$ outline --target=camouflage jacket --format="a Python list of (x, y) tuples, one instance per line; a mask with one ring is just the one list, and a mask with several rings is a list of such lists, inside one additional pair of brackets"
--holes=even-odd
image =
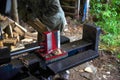
[(57, 29), (62, 30), (65, 25), (67, 24), (66, 21), (65, 16), (60, 4), (59, 0), (43, 0), (43, 2), (44, 2), (42, 7), (39, 9), (43, 10), (41, 12), (41, 16), (39, 17), (42, 22), (51, 30), (56, 30)]

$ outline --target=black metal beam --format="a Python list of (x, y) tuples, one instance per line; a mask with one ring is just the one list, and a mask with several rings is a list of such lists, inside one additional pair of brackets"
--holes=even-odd
[(70, 57), (68, 57), (62, 60), (58, 61), (55, 62), (47, 65), (50, 70), (51, 68), (51, 72), (52, 70), (55, 74), (69, 69), (81, 64), (88, 61), (93, 59), (97, 57), (98, 57), (98, 53), (96, 53), (96, 52), (92, 50), (90, 50), (80, 53), (77, 54)]

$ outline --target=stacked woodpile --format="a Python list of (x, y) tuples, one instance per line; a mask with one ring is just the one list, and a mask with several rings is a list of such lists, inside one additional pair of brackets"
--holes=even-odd
[(76, 4), (76, 1), (78, 0), (60, 0), (61, 4), (62, 7), (64, 11), (66, 16), (69, 16), (73, 18), (75, 17)]
[[(18, 49), (24, 48), (24, 44), (27, 44), (32, 43), (37, 41), (37, 36), (38, 32), (41, 33), (45, 31), (47, 31), (47, 30), (43, 24), (38, 20), (40, 19), (34, 19), (33, 21), (29, 21), (30, 25), (23, 23), (24, 27), (18, 24), (18, 23), (7, 17), (2, 15), (0, 15), (0, 27), (1, 29), (0, 34), (1, 32), (0, 38), (1, 36), (0, 43), (0, 47), (4, 46), (8, 46), (9, 47), (11, 51)], [(33, 26), (30, 26), (31, 25)]]

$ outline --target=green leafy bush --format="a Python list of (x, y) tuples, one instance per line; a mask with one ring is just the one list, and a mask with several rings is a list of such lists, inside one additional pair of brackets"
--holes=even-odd
[(120, 35), (119, 37), (120, 31), (120, 21), (119, 23), (120, 19), (120, 13), (119, 15), (120, 9), (120, 1), (118, 0), (109, 0), (109, 2), (106, 1), (108, 0), (91, 0), (91, 6), (90, 4), (91, 8), (91, 11), (90, 9), (92, 16), (93, 14), (94, 18), (97, 18), (93, 21), (97, 24), (95, 25), (99, 25), (103, 31), (104, 33), (101, 37), (101, 41), (109, 46), (120, 46)]

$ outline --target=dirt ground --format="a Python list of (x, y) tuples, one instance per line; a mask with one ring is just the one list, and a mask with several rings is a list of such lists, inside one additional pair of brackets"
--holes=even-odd
[[(117, 59), (112, 53), (105, 51), (99, 51), (100, 56), (97, 58), (89, 62), (87, 62), (83, 64), (78, 66), (71, 69), (70, 70), (70, 75), (69, 80), (120, 80), (120, 59)], [(93, 71), (86, 70), (87, 67)]]

